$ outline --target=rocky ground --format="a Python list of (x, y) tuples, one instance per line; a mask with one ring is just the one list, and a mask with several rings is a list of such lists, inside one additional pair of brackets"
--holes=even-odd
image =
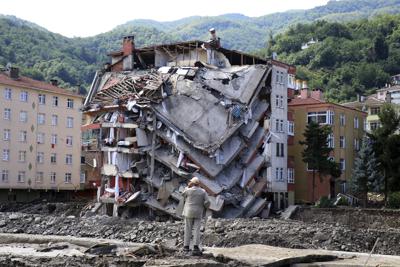
[[(351, 227), (339, 223), (305, 222), (292, 220), (264, 219), (252, 218), (254, 219), (236, 219), (232, 220), (208, 219), (202, 230), (204, 234), (203, 245), (208, 246), (223, 246), (230, 247), (248, 244), (262, 244), (290, 248), (308, 248), (313, 249), (320, 248), (334, 250), (361, 252), (369, 252), (379, 236), (379, 240), (374, 253), (392, 255), (400, 255), (400, 228), (385, 228)], [(105, 216), (96, 216), (85, 218), (64, 214), (60, 215), (23, 213), (17, 212), (0, 212), (0, 233), (17, 233), (71, 236), (116, 239), (125, 241), (145, 243), (166, 243), (172, 246), (181, 246), (183, 238), (183, 225), (181, 221), (153, 222), (130, 219), (113, 218)]]

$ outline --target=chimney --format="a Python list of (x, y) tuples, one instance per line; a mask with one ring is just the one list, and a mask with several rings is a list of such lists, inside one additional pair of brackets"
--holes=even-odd
[(319, 89), (313, 89), (315, 90), (311, 91), (311, 97), (318, 100), (323, 100), (323, 92)]
[(307, 99), (308, 97), (308, 89), (306, 88), (302, 88), (300, 91), (300, 98), (303, 99)]
[(125, 36), (123, 39), (123, 54), (124, 56), (131, 55), (135, 48), (134, 40), (134, 36), (132, 35), (130, 36)]
[(302, 89), (308, 89), (308, 86), (307, 81), (303, 80), (302, 83)]
[(59, 84), (57, 79), (51, 79), (50, 81), (53, 86), (58, 86), (58, 84)]
[(15, 80), (19, 79), (19, 68), (15, 67), (9, 67), (8, 70), (9, 77)]

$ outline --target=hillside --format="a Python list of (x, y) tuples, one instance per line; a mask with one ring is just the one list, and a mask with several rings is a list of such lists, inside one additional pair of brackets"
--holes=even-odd
[(50, 32), (36, 24), (10, 16), (0, 16), (0, 65), (4, 66), (9, 62), (21, 67), (23, 74), (41, 80), (59, 79), (63, 87), (79, 86), (83, 92), (90, 83), (96, 69), (108, 60), (106, 53), (120, 48), (122, 36), (132, 34), (136, 36), (137, 46), (148, 45), (194, 39), (208, 39), (208, 28), (216, 27), (222, 40), (223, 47), (250, 52), (261, 49), (266, 46), (269, 35), (284, 32), (288, 27), (297, 23), (307, 23), (322, 19), (330, 21), (346, 21), (356, 19), (373, 17), (381, 13), (400, 13), (400, 0), (342, 0), (340, 1), (330, 1), (327, 5), (307, 10), (298, 10), (272, 14), (260, 17), (253, 18), (238, 14), (228, 14), (212, 17), (202, 17), (196, 16), (168, 22), (160, 22), (152, 20), (133, 20), (117, 27), (109, 32), (86, 38), (69, 38)]
[[(270, 54), (274, 51), (278, 53), (278, 59), (298, 66), (297, 77), (308, 80), (310, 88), (323, 88), (329, 100), (340, 102), (355, 99), (357, 94), (367, 94), (372, 92), (376, 89), (384, 86), (390, 80), (390, 76), (400, 73), (400, 15), (382, 15), (370, 20), (362, 20), (354, 22), (341, 23), (321, 21), (310, 24), (299, 24), (290, 28), (287, 32), (278, 35), (270, 41), (270, 46), (258, 53), (263, 56)], [(305, 50), (301, 49), (302, 44), (312, 39), (319, 41)]]

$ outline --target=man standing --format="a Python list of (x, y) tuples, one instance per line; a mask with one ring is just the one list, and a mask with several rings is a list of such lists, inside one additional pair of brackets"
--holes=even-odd
[(217, 37), (216, 32), (214, 28), (210, 28), (209, 31), (211, 35), (211, 37), (208, 41), (203, 44), (203, 48), (207, 50), (207, 63), (212, 65), (216, 65), (215, 51), (219, 49), (221, 46), (219, 37)]
[(200, 238), (200, 232), (201, 220), (203, 216), (204, 210), (209, 207), (210, 203), (208, 196), (205, 190), (200, 187), (200, 182), (197, 177), (193, 177), (190, 181), (187, 187), (183, 193), (184, 201), (184, 205), (183, 214), (185, 221), (184, 244), (184, 251), (187, 252), (189, 251), (189, 247), (192, 235), (193, 233), (193, 255), (200, 255), (202, 254), (199, 248)]

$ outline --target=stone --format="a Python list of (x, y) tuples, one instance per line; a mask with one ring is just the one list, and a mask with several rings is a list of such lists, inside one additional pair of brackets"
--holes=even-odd
[(6, 221), (4, 220), (0, 220), (0, 227), (3, 227), (7, 225)]
[(22, 215), (17, 214), (13, 213), (15, 214), (11, 214), (9, 217), (10, 220), (16, 220), (22, 217), (20, 216)]

